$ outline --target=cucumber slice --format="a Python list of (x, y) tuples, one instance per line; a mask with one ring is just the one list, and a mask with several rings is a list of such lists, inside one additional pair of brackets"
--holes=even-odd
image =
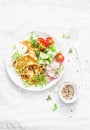
[(50, 57), (48, 55), (42, 52), (40, 52), (40, 58), (43, 59), (48, 59)]

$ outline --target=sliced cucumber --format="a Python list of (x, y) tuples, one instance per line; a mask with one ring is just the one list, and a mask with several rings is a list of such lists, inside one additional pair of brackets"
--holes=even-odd
[(43, 59), (39, 60), (39, 62), (38, 63), (42, 65), (45, 65), (51, 63), (47, 60), (41, 60)]
[(40, 58), (43, 59), (48, 59), (49, 57), (50, 56), (42, 52), (40, 52)]

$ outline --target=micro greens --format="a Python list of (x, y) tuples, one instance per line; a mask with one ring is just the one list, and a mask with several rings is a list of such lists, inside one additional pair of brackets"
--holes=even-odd
[(19, 59), (21, 56), (21, 55), (17, 49), (16, 52), (12, 55), (12, 59), (15, 60)]
[(66, 39), (66, 40), (70, 38), (70, 34), (64, 34), (63, 33), (62, 38)]
[(40, 76), (35, 76), (34, 79), (37, 84), (36, 86), (40, 86), (38, 85), (42, 86), (46, 85), (46, 81), (47, 83), (44, 72), (43, 74), (38, 75)]

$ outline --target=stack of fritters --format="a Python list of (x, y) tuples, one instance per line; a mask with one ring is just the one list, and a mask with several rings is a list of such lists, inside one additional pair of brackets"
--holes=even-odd
[(16, 71), (21, 77), (24, 81), (30, 81), (31, 84), (35, 84), (35, 82), (34, 77), (37, 76), (38, 76), (44, 72), (44, 68), (39, 64), (37, 62), (36, 50), (32, 47), (30, 42), (26, 41), (22, 42), (22, 45), (23, 43), (26, 47), (27, 45), (27, 52), (18, 59), (17, 60), (13, 62), (13, 66), (15, 67)]

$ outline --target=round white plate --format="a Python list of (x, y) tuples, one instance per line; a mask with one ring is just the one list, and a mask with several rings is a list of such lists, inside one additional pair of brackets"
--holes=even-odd
[[(34, 86), (26, 87), (23, 82), (21, 78), (16, 72), (13, 66), (12, 65), (12, 58), (11, 60), (12, 52), (12, 48), (15, 43), (17, 43), (18, 45), (19, 41), (21, 41), (27, 39), (30, 37), (30, 33), (25, 33), (27, 34), (24, 34), (15, 39), (14, 39), (13, 43), (10, 44), (6, 57), (6, 67), (8, 74), (13, 82), (18, 86), (29, 91), (40, 91), (45, 90), (52, 87), (53, 86), (61, 79), (64, 73), (65, 67), (65, 61), (63, 62), (64, 70), (60, 72), (60, 76), (56, 79), (52, 80), (51, 82), (46, 84), (45, 86), (41, 87), (40, 86), (36, 87)], [(54, 41), (55, 39), (55, 44), (58, 50), (60, 50), (63, 54), (63, 50), (61, 45), (58, 40), (57, 42), (55, 38)], [(45, 37), (43, 38), (50, 36), (49, 34), (40, 32), (33, 32), (39, 35), (41, 37)]]

